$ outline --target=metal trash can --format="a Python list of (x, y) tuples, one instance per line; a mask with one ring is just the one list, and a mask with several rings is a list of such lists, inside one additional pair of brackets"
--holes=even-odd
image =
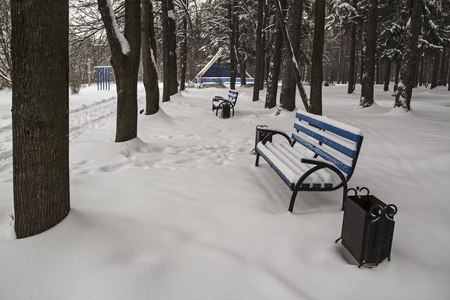
[[(390, 254), (392, 246), (394, 226), (395, 224), (393, 218), (397, 211), (397, 207), (392, 204), (387, 205), (376, 197), (369, 194), (369, 190), (365, 187), (361, 188), (357, 187), (356, 189), (350, 188), (347, 194), (345, 205), (341, 237), (336, 242), (342, 239), (342, 244), (359, 263), (358, 267), (368, 264), (373, 264), (377, 265), (387, 257), (390, 262)], [(361, 191), (366, 191), (368, 195), (361, 195)], [(353, 196), (348, 195), (350, 192), (355, 192)]]
[(221, 108), (219, 116), (220, 118), (225, 119), (230, 118), (231, 114), (231, 107), (229, 103), (225, 101), (224, 101), (221, 106)]

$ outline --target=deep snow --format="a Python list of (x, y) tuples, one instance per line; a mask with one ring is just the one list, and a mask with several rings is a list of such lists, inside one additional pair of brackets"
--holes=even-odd
[[(256, 168), (253, 150), (256, 125), (265, 124), (278, 129), (291, 130), (295, 113), (284, 112), (275, 117), (276, 109), (266, 110), (262, 101), (251, 102), (253, 88), (241, 88), (234, 118), (220, 120), (211, 111), (211, 98), (215, 95), (226, 95), (228, 90), (214, 88), (192, 89), (175, 96), (154, 116), (139, 115), (138, 139), (115, 144), (115, 87), (110, 91), (96, 91), (94, 85), (70, 97), (70, 131), (71, 213), (62, 223), (44, 233), (22, 240), (14, 240), (12, 217), (13, 211), (11, 146), (11, 92), (0, 92), (0, 299), (448, 299), (450, 294), (450, 201), (450, 94), (443, 87), (431, 91), (424, 88), (414, 89), (411, 113), (391, 108), (394, 101), (390, 93), (376, 85), (376, 104), (368, 109), (357, 109), (359, 91), (347, 96), (345, 86), (324, 87), (324, 115), (362, 129), (365, 137), (357, 167), (349, 186), (365, 186), (381, 200), (398, 206), (391, 261), (384, 260), (377, 268), (359, 268), (341, 244), (333, 242), (339, 237), (342, 224), (341, 191), (325, 193), (299, 193), (293, 214), (287, 212), (291, 192), (263, 160)], [(139, 85), (140, 108), (144, 108), (145, 93)]]

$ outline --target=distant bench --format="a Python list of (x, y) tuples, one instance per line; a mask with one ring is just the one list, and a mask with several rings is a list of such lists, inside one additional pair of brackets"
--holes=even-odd
[[(290, 137), (285, 132), (264, 128), (258, 128), (263, 139), (256, 145), (256, 161), (254, 165), (258, 166), (260, 155), (264, 158), (283, 180), (293, 192), (290, 200), (289, 211), (293, 211), (296, 196), (298, 191), (332, 191), (343, 187), (343, 209), (348, 188), (347, 183), (350, 179), (355, 169), (363, 139), (362, 131), (357, 128), (335, 121), (326, 117), (307, 113), (300, 110), (295, 114), (297, 119), (294, 123), (294, 131)], [(276, 134), (285, 137), (278, 141), (273, 139)]]
[(215, 96), (212, 100), (212, 111), (216, 110), (216, 117), (218, 114), (219, 109), (223, 109), (224, 107), (228, 107), (232, 112), (232, 116), (234, 116), (234, 107), (236, 104), (238, 96), (238, 92), (234, 90), (230, 89), (228, 92), (228, 97), (224, 98), (220, 96)]

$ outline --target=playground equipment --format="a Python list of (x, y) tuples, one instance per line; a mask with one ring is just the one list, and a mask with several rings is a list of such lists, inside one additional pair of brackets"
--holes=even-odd
[(94, 66), (95, 71), (96, 69), (97, 90), (110, 90), (110, 72), (111, 66)]
[[(230, 71), (229, 67), (223, 65), (219, 62), (219, 58), (223, 57), (224, 51), (229, 50), (225, 47), (221, 47), (211, 60), (206, 64), (203, 68), (195, 77), (192, 82), (197, 84), (218, 83), (230, 83)], [(251, 75), (246, 71), (246, 83), (254, 83), (254, 78), (250, 76)], [(240, 79), (239, 66), (237, 66), (236, 83), (240, 83)]]

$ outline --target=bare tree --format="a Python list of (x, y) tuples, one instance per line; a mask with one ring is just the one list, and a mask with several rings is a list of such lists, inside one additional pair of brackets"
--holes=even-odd
[(153, 7), (150, 0), (142, 0), (142, 30), (141, 34), (143, 69), (143, 81), (146, 92), (146, 109), (145, 114), (148, 115), (155, 114), (159, 109), (159, 98), (158, 75), (156, 67), (156, 45), (153, 14)]
[(125, 27), (124, 34), (119, 30), (110, 0), (98, 0), (98, 6), (106, 31), (111, 52), (111, 63), (115, 73), (117, 88), (117, 113), (116, 136), (115, 141), (120, 142), (127, 141), (137, 136), (137, 115), (138, 111), (137, 102), (137, 83), (140, 55), (140, 31), (141, 27), (140, 16), (140, 0), (125, 0)]
[[(23, 1), (11, 1), (12, 37), (11, 41), (12, 59), (12, 87), (13, 171), (15, 223), (15, 231), (19, 239), (40, 233), (56, 225), (68, 215), (70, 208), (69, 154), (69, 124), (68, 65), (69, 58), (68, 43), (69, 22), (68, 1), (27, 1), (25, 6)], [(38, 27), (40, 34), (35, 34)]]
[[(304, 0), (289, 0), (291, 4), (288, 11), (288, 22), (287, 27), (290, 43), (284, 41), (285, 49), (283, 61), (282, 86), (280, 97), (280, 107), (291, 112), (295, 110), (296, 86), (295, 76), (293, 71), (293, 58), (296, 59), (300, 56), (300, 45), (302, 34), (302, 21)], [(290, 55), (288, 49), (289, 45), (291, 45), (293, 57)]]

